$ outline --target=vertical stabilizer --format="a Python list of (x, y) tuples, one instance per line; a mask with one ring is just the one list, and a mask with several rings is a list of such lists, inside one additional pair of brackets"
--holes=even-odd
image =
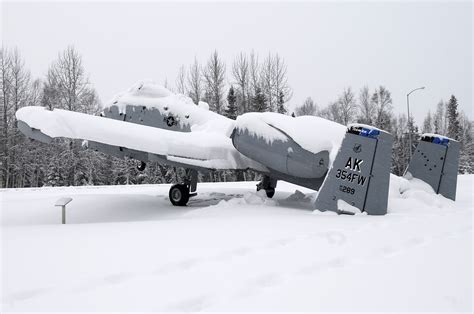
[(390, 176), (391, 154), (393, 139), (392, 135), (386, 132), (370, 126), (359, 124), (353, 124), (349, 126), (338, 153), (330, 170), (320, 190), (314, 206), (321, 211), (331, 210), (340, 213), (349, 213), (344, 209), (355, 207), (372, 215), (383, 215), (387, 213), (388, 192)]
[(455, 201), (456, 193), (457, 179), (460, 148), (460, 142), (437, 134), (423, 134), (419, 143), (414, 153), (404, 176), (408, 178), (414, 177), (424, 181), (430, 185), (436, 193)]

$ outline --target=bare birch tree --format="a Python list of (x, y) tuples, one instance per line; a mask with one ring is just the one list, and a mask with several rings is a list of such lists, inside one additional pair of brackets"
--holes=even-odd
[(42, 81), (39, 79), (34, 79), (31, 85), (31, 89), (28, 100), (28, 106), (37, 106), (41, 104), (42, 92)]
[(255, 96), (257, 88), (259, 88), (260, 84), (260, 77), (259, 72), (261, 67), (259, 62), (259, 58), (257, 54), (253, 51), (250, 54), (249, 68), (250, 80), (250, 87), (252, 95), (252, 97)]
[(27, 105), (28, 99), (28, 93), (30, 82), (30, 73), (25, 67), (25, 63), (18, 50), (15, 48), (11, 56), (12, 75), (11, 90), (12, 96), (13, 108), (15, 112), (20, 108)]
[(277, 54), (274, 55), (270, 54), (265, 59), (261, 68), (260, 81), (262, 90), (267, 100), (269, 109), (271, 111), (283, 111), (283, 104), (287, 102), (291, 98), (292, 94), (291, 88), (289, 87), (287, 79), (287, 67), (283, 59)]
[(11, 97), (12, 71), (11, 58), (8, 50), (2, 47), (0, 51), (1, 90), (0, 99), (2, 103), (1, 108), (1, 139), (0, 137), (1, 149), (0, 153), (1, 161), (1, 168), (2, 172), (1, 177), (1, 187), (8, 187), (9, 167), (9, 139), (10, 119), (12, 110)]
[(274, 94), (277, 98), (277, 103), (283, 104), (290, 100), (292, 96), (292, 91), (288, 83), (287, 72), (287, 66), (283, 59), (276, 53), (273, 59), (273, 70), (274, 90)]
[(343, 92), (340, 96), (337, 102), (340, 111), (342, 122), (342, 124), (346, 125), (355, 120), (355, 113), (356, 107), (355, 96), (350, 87), (345, 89), (344, 90)]
[(318, 111), (317, 106), (311, 97), (308, 97), (301, 106), (297, 107), (295, 110), (295, 112), (296, 116), (300, 116), (311, 115), (316, 116)]
[(201, 66), (198, 61), (196, 57), (195, 58), (194, 63), (190, 66), (189, 71), (187, 77), (187, 85), (188, 95), (193, 101), (197, 105), (203, 96), (203, 82), (201, 70)]
[(11, 82), (10, 87), (12, 112), (11, 113), (11, 129), (9, 132), (9, 166), (9, 175), (7, 179), (7, 186), (13, 187), (17, 186), (19, 176), (17, 175), (21, 170), (20, 157), (26, 153), (20, 143), (24, 139), (17, 127), (16, 111), (20, 108), (26, 106), (28, 102), (30, 85), (30, 72), (25, 67), (25, 63), (17, 48), (15, 48), (11, 54)]
[(60, 53), (57, 60), (49, 67), (47, 78), (47, 88), (54, 88), (59, 96), (59, 106), (62, 108), (73, 111), (86, 112), (87, 108), (81, 108), (81, 98), (85, 94), (89, 93), (89, 82), (86, 76), (82, 62), (82, 58), (74, 47), (69, 46), (66, 50)]
[(261, 71), (261, 85), (262, 91), (267, 101), (269, 111), (275, 111), (276, 107), (275, 94), (275, 88), (274, 90), (275, 85), (274, 72), (275, 74), (274, 65), (274, 60), (273, 56), (269, 53), (267, 57), (264, 60)]
[(375, 108), (370, 96), (369, 89), (366, 85), (360, 90), (359, 97), (359, 115), (358, 122), (370, 125), (374, 123)]
[(186, 70), (184, 65), (182, 65), (179, 70), (178, 73), (175, 83), (176, 87), (178, 93), (185, 95), (186, 95), (187, 90), (186, 85)]
[(376, 112), (375, 122), (375, 126), (390, 132), (390, 119), (392, 107), (392, 100), (390, 92), (383, 86), (381, 86), (373, 93), (371, 100), (374, 105)]
[(238, 105), (239, 113), (244, 113), (248, 111), (249, 105), (248, 106), (249, 100), (249, 85), (250, 81), (249, 64), (248, 58), (245, 54), (241, 52), (234, 60), (232, 67), (232, 74), (235, 81), (238, 84), (241, 97), (240, 105)]
[(203, 70), (204, 81), (207, 100), (212, 110), (220, 114), (222, 114), (225, 108), (224, 97), (224, 84), (226, 68), (224, 62), (220, 58), (217, 51), (214, 51), (210, 57), (205, 68)]

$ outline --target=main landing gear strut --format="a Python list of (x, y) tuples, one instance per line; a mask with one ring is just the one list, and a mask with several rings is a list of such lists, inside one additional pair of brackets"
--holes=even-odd
[[(186, 176), (183, 183), (175, 184), (170, 188), (169, 193), (169, 198), (171, 202), (174, 206), (186, 206), (189, 200), (189, 198), (197, 195), (197, 186), (198, 174), (197, 170), (191, 169), (186, 169)], [(257, 184), (257, 191), (264, 189), (266, 193), (267, 197), (272, 198), (275, 193), (275, 189), (277, 185), (277, 180), (268, 176), (263, 176), (262, 180)]]
[(191, 169), (186, 169), (186, 177), (183, 183), (176, 184), (171, 187), (169, 191), (169, 198), (171, 202), (174, 206), (185, 206), (189, 200), (189, 198), (197, 195), (197, 186), (198, 174), (197, 170)]
[(275, 193), (275, 189), (277, 185), (277, 180), (268, 176), (263, 176), (262, 180), (257, 184), (257, 191), (264, 189), (268, 198), (272, 198), (273, 197)]

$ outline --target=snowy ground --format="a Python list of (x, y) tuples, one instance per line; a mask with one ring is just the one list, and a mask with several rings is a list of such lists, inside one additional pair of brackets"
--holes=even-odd
[[(169, 185), (105, 187), (53, 188), (6, 190), (1, 191), (2, 311), (249, 311), (406, 311), (472, 311), (472, 196), (474, 176), (459, 176), (458, 200), (454, 203), (432, 193), (422, 183), (410, 183), (392, 176), (388, 215), (377, 217), (360, 214), (355, 216), (338, 216), (333, 213), (312, 212), (310, 201), (314, 192), (280, 181), (274, 200), (267, 200), (254, 192), (254, 182), (203, 184), (198, 185), (200, 194), (185, 208), (172, 207), (167, 198)], [(70, 196), (75, 199), (68, 206), (68, 225), (60, 225), (60, 210), (52, 205), (61, 196)], [(295, 193), (296, 188), (306, 194)]]

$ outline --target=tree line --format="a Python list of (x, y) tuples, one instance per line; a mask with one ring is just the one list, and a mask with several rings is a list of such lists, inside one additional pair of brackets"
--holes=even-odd
[(232, 64), (230, 81), (227, 77), (227, 70), (225, 62), (221, 59), (217, 51), (214, 51), (204, 65), (195, 58), (194, 62), (188, 67), (182, 65), (179, 69), (174, 87), (166, 86), (174, 91), (189, 96), (196, 105), (201, 101), (208, 102), (211, 110), (235, 119), (237, 115), (253, 111), (260, 112), (269, 111), (283, 113), (287, 112), (285, 105), (292, 96), (292, 90), (288, 83), (286, 62), (277, 54), (268, 54), (262, 61), (254, 51), (248, 54), (243, 52), (236, 56)]
[(294, 115), (313, 115), (322, 117), (345, 125), (356, 122), (371, 125), (387, 131), (393, 134), (394, 140), (392, 159), (392, 173), (402, 175), (408, 165), (410, 153), (409, 136), (413, 137), (411, 149), (413, 153), (422, 133), (434, 133), (446, 136), (460, 141), (461, 147), (459, 173), (474, 173), (474, 162), (473, 131), (472, 122), (465, 113), (458, 110), (458, 102), (455, 96), (451, 95), (448, 101), (440, 100), (434, 112), (428, 111), (421, 128), (416, 125), (411, 115), (409, 120), (404, 113), (397, 116), (393, 113), (393, 104), (390, 91), (384, 85), (370, 91), (369, 87), (365, 86), (356, 94), (351, 88), (347, 88), (332, 102), (325, 107), (320, 109), (311, 97), (307, 98), (301, 106), (296, 107)]
[[(136, 160), (120, 159), (82, 148), (81, 141), (66, 139), (55, 139), (52, 145), (33, 142), (18, 132), (15, 111), (24, 106), (43, 106), (50, 109), (58, 108), (90, 114), (98, 114), (102, 107), (98, 94), (89, 80), (80, 53), (71, 46), (60, 52), (50, 65), (44, 77), (33, 79), (18, 49), (0, 48), (0, 129), (0, 187), (8, 188), (23, 187), (163, 183), (176, 182), (184, 173), (183, 169), (150, 162), (144, 171), (138, 171)], [(215, 50), (203, 64), (196, 57), (188, 66), (183, 65), (178, 69), (175, 82), (171, 85), (165, 80), (164, 85), (175, 92), (189, 96), (196, 105), (203, 101), (208, 103), (211, 110), (233, 119), (246, 112), (277, 112), (288, 115), (288, 104), (292, 96), (292, 90), (288, 82), (287, 65), (282, 56), (270, 53), (262, 58), (255, 51), (238, 53), (229, 68)], [(372, 91), (364, 86), (356, 96), (351, 88), (345, 88), (335, 101), (321, 108), (309, 97), (290, 114), (294, 116), (307, 115), (320, 116), (346, 125), (354, 121), (376, 126), (394, 134), (395, 140), (392, 171), (401, 175), (408, 161), (408, 133), (412, 134), (415, 143), (419, 139), (418, 128), (412, 119), (408, 120), (404, 114), (394, 118), (390, 91), (381, 86)], [(452, 96), (448, 102), (440, 101), (434, 113), (428, 112), (422, 127), (422, 132), (434, 132), (460, 140), (462, 145), (460, 173), (473, 173), (472, 124), (464, 113), (458, 111), (456, 98)], [(215, 171), (208, 174), (199, 174), (200, 181), (258, 180), (259, 175), (251, 171)]]

